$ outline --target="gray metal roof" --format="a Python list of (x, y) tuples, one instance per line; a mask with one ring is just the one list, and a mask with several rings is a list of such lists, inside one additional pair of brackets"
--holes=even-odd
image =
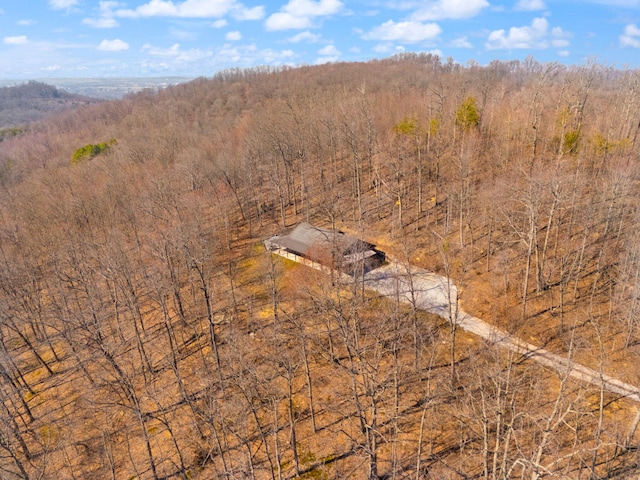
[[(312, 250), (317, 250), (317, 253), (323, 251), (327, 252), (336, 251), (344, 253), (361, 241), (353, 236), (346, 235), (342, 232), (322, 229), (303, 222), (287, 235), (271, 239), (272, 242), (281, 246), (291, 251), (306, 255), (313, 254)], [(368, 250), (372, 245), (363, 242)]]

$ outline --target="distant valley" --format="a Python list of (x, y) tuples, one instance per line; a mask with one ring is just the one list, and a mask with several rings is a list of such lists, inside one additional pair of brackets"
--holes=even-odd
[(187, 77), (157, 77), (153, 78), (82, 79), (52, 79), (30, 80), (0, 80), (0, 140), (13, 136), (23, 131), (26, 124), (39, 120), (49, 115), (63, 111), (97, 103), (106, 100), (116, 100), (144, 90), (155, 92), (166, 87), (189, 81)]
[[(66, 92), (76, 94), (103, 99), (118, 99), (128, 94), (136, 93), (145, 89), (157, 90), (168, 86), (186, 82), (192, 79), (189, 77), (149, 77), (147, 78), (45, 78), (37, 79), (38, 82), (46, 83)], [(21, 85), (27, 82), (27, 80), (22, 80), (0, 79), (0, 87), (5, 87)]]

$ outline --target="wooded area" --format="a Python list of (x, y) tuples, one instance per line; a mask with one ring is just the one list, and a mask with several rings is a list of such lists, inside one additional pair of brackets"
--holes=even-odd
[(98, 103), (101, 100), (81, 95), (73, 94), (44, 83), (35, 81), (8, 87), (0, 87), (0, 142), (6, 138), (14, 135), (19, 132), (27, 123), (39, 120), (48, 115), (66, 110)]
[[(639, 405), (495, 348), (396, 298), (381, 298), (362, 288), (357, 275), (349, 285), (264, 252), (261, 241), (304, 221), (371, 240), (390, 256), (449, 277), (458, 285), (462, 308), (528, 341), (639, 386), (640, 268), (638, 184), (640, 74), (590, 63), (577, 67), (517, 61), (461, 66), (429, 54), (404, 54), (384, 60), (294, 68), (235, 70), (172, 87), (69, 111), (42, 121), (0, 143), (0, 408), (0, 477), (9, 479), (314, 478), (418, 479), (423, 478), (638, 478)], [(74, 151), (105, 144), (108, 148), (74, 159)]]

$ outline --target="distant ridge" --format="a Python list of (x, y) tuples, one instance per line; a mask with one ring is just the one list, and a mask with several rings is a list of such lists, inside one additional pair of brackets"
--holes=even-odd
[[(129, 94), (136, 93), (145, 89), (158, 90), (169, 86), (187, 82), (193, 79), (193, 77), (162, 76), (158, 77), (133, 77), (111, 78), (41, 78), (36, 81), (46, 83), (66, 92), (101, 99), (119, 99)], [(5, 79), (0, 79), (0, 86), (15, 86), (26, 82), (24, 81)]]
[(96, 103), (100, 100), (86, 96), (66, 92), (46, 83), (35, 81), (30, 81), (17, 85), (0, 87), (0, 129), (4, 129), (22, 125), (42, 118), (50, 114), (85, 105)]

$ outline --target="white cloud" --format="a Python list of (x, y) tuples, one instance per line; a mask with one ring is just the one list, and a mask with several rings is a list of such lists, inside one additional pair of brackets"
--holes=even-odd
[(78, 0), (49, 0), (49, 4), (51, 8), (58, 9), (67, 9), (77, 5), (78, 4)]
[(566, 32), (565, 32), (559, 27), (554, 27), (551, 31), (551, 45), (556, 48), (561, 48), (569, 46), (569, 42), (568, 38), (571, 36)]
[(9, 45), (22, 45), (28, 43), (28, 41), (27, 36), (7, 36), (9, 37), (4, 37), (3, 42), (4, 44)]
[(100, 17), (96, 19), (88, 18), (83, 19), (82, 23), (95, 28), (114, 28), (119, 26), (118, 22), (114, 18), (114, 12), (113, 10), (121, 5), (119, 2), (110, 0), (103, 0), (99, 2)]
[(619, 42), (622, 47), (628, 47), (640, 48), (640, 28), (635, 24), (630, 24), (625, 27), (623, 34), (619, 36)]
[(115, 52), (116, 51), (123, 51), (129, 49), (129, 44), (119, 39), (112, 40), (103, 40), (98, 47), (98, 50)]
[(225, 37), (227, 40), (232, 41), (237, 41), (242, 39), (242, 34), (238, 31), (231, 31), (233, 32), (228, 32)]
[(321, 64), (330, 62), (334, 62), (338, 60), (342, 53), (333, 45), (328, 45), (317, 51), (320, 56), (315, 63), (317, 64)]
[(318, 54), (328, 56), (326, 55), (337, 56), (341, 55), (341, 53), (334, 45), (328, 45), (318, 50)]
[(313, 34), (309, 31), (305, 31), (291, 37), (287, 41), (291, 43), (296, 43), (305, 42), (315, 43), (319, 41), (322, 35), (317, 34)]
[(304, 29), (312, 26), (311, 18), (307, 17), (298, 17), (286, 12), (279, 12), (271, 15), (267, 20), (265, 24), (266, 28), (271, 31), (293, 29)]
[(114, 18), (110, 17), (102, 17), (104, 18), (93, 19), (87, 18), (82, 20), (82, 23), (91, 27), (96, 28), (114, 28), (119, 26), (118, 22)]
[(397, 47), (390, 43), (381, 43), (379, 44), (378, 44), (373, 47), (373, 51), (379, 54), (384, 55), (388, 55), (395, 50), (397, 52), (399, 48), (403, 51), (404, 51), (404, 47)]
[(210, 25), (214, 28), (222, 28), (228, 25), (228, 21), (224, 19), (220, 19), (215, 21)]
[(221, 17), (232, 12), (240, 19), (258, 19), (263, 17), (265, 8), (260, 6), (248, 9), (234, 0), (187, 0), (175, 3), (171, 0), (150, 0), (150, 1), (133, 9), (119, 9), (114, 12), (117, 17), (139, 18), (142, 17), (158, 17), (156, 16), (187, 18), (204, 18)]
[(260, 64), (280, 65), (291, 63), (295, 56), (294, 52), (290, 50), (277, 51), (270, 49), (259, 50), (253, 43), (252, 45), (236, 46), (225, 45), (219, 51), (215, 53), (213, 60), (218, 65), (231, 65), (235, 66), (242, 65), (246, 66)]
[(142, 52), (148, 53), (149, 55), (157, 57), (165, 57), (170, 58), (179, 63), (189, 63), (199, 61), (208, 57), (212, 56), (212, 52), (198, 49), (182, 50), (180, 48), (180, 44), (177, 43), (166, 49), (151, 46), (150, 44), (145, 44), (142, 48)]
[(464, 36), (459, 38), (455, 39), (451, 42), (451, 46), (457, 48), (465, 48), (469, 49), (474, 47), (473, 46), (468, 40), (466, 36)]
[(430, 20), (453, 19), (463, 19), (470, 18), (477, 15), (481, 10), (490, 6), (487, 0), (437, 0), (435, 1), (421, 2), (417, 9), (412, 16), (412, 20), (420, 22)]
[(373, 28), (372, 30), (364, 34), (363, 38), (367, 40), (373, 40), (396, 41), (408, 43), (416, 43), (428, 40), (435, 40), (443, 30), (437, 24), (433, 23), (422, 24), (422, 23), (410, 21), (396, 23), (392, 19), (381, 25)]
[(34, 20), (28, 19), (24, 19), (26, 20), (19, 20), (17, 23), (17, 25), (22, 26), (30, 26), (35, 24), (36, 23)]
[(297, 16), (314, 16), (331, 15), (337, 13), (342, 9), (343, 5), (339, 0), (321, 0), (317, 2), (310, 0), (289, 0), (288, 4), (283, 7), (282, 10)]
[(515, 7), (516, 10), (527, 11), (531, 11), (542, 10), (546, 9), (546, 5), (544, 0), (519, 0)]
[(101, 0), (99, 3), (99, 9), (102, 14), (111, 15), (112, 15), (113, 10), (117, 8), (126, 5), (114, 0)]
[(569, 34), (563, 31), (559, 26), (549, 30), (549, 22), (544, 18), (539, 17), (534, 19), (530, 26), (516, 27), (511, 27), (508, 32), (502, 29), (491, 32), (485, 45), (487, 49), (491, 50), (502, 49), (544, 49), (552, 46), (557, 48), (569, 46)]
[(290, 0), (287, 4), (281, 8), (280, 12), (274, 13), (266, 20), (265, 25), (268, 30), (304, 29), (312, 26), (313, 18), (332, 15), (339, 13), (343, 8), (343, 3), (339, 0), (321, 0), (317, 1), (309, 0)]
[(248, 8), (240, 6), (240, 7), (234, 9), (231, 13), (233, 17), (237, 20), (243, 21), (254, 20), (259, 20), (265, 17), (265, 10), (263, 6), (259, 6), (251, 8)]
[(142, 51), (154, 56), (166, 56), (170, 57), (179, 55), (180, 51), (180, 44), (177, 43), (166, 49), (161, 48), (157, 47), (153, 47), (152, 45), (148, 44), (143, 45)]

